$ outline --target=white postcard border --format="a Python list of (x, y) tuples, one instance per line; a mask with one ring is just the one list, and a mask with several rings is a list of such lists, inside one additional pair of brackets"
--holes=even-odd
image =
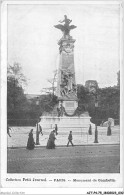
[[(100, 3), (107, 4), (120, 4), (120, 7), (122, 7), (122, 1), (86, 1), (58, 1), (60, 2), (54, 1), (3, 1), (2, 3), (1, 10), (2, 14), (1, 27), (1, 180), (2, 188), (31, 188), (29, 187), (38, 188), (55, 188), (60, 187), (65, 188), (88, 188), (86, 189), (93, 188), (115, 188), (121, 188), (123, 187), (123, 183), (124, 177), (123, 179), (124, 168), (123, 161), (124, 157), (122, 152), (124, 148), (124, 140), (123, 136), (124, 132), (123, 133), (124, 121), (123, 123), (124, 109), (123, 101), (124, 93), (124, 89), (123, 85), (124, 81), (123, 77), (124, 67), (122, 66), (123, 54), (123, 46), (122, 42), (123, 38), (122, 19), (123, 15), (121, 10), (120, 19), (121, 36), (120, 43), (120, 70), (121, 93), (120, 97), (121, 103), (120, 111), (121, 115), (120, 122), (120, 174), (7, 174), (7, 136), (4, 130), (7, 128), (6, 123), (6, 101), (7, 93), (6, 78), (7, 50), (7, 6), (11, 4), (64, 4), (72, 4), (79, 4), (77, 3), (85, 4), (89, 4), (92, 2), (92, 4), (98, 3), (99, 5)], [(21, 181), (17, 182), (6, 181), (7, 178), (14, 178), (18, 179), (27, 178), (46, 178), (48, 182), (44, 183), (29, 181)], [(73, 181), (74, 178), (79, 179), (90, 179), (93, 181), (91, 182), (75, 183)], [(115, 182), (98, 182), (98, 178), (99, 179), (115, 179)], [(66, 179), (67, 182), (54, 182), (53, 179)], [(73, 189), (72, 192), (77, 192), (77, 190)], [(70, 183), (68, 180), (69, 179), (73, 180)], [(95, 183), (93, 180), (97, 180)], [(51, 180), (53, 181), (48, 181)]]

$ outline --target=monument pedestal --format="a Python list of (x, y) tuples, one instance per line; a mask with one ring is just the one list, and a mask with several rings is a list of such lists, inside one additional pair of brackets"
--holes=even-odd
[(91, 117), (87, 116), (81, 117), (65, 117), (67, 116), (61, 117), (51, 117), (43, 116), (45, 117), (40, 117), (41, 119), (40, 124), (44, 132), (45, 128), (46, 130), (50, 130), (55, 127), (55, 124), (57, 124), (59, 132), (66, 131), (70, 131), (72, 130), (73, 132), (73, 129), (76, 130), (84, 129), (86, 132), (86, 128), (88, 133), (89, 126), (90, 124), (94, 126), (95, 125), (91, 123), (90, 120)]
[[(78, 102), (73, 100), (72, 101), (70, 100), (64, 100), (66, 101), (62, 101), (62, 104), (65, 109), (65, 111), (68, 115), (72, 116), (70, 115), (73, 115), (78, 106)], [(59, 103), (59, 108), (61, 105), (61, 100)]]

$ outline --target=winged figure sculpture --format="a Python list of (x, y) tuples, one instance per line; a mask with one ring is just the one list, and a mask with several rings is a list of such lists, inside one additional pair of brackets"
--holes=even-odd
[(64, 23), (64, 25), (60, 24), (53, 26), (56, 28), (60, 29), (64, 34), (64, 36), (69, 35), (70, 31), (71, 30), (77, 27), (75, 25), (71, 25), (69, 24), (73, 21), (69, 19), (68, 19), (66, 15), (64, 15), (64, 20), (62, 21), (58, 21), (61, 23), (65, 22)]

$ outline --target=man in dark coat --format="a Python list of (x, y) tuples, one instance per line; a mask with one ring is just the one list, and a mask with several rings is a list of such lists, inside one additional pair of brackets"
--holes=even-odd
[(67, 148), (70, 142), (72, 146), (74, 146), (72, 142), (73, 137), (72, 136), (72, 131), (70, 131), (68, 138)]
[(58, 134), (58, 127), (56, 123), (55, 125), (55, 132), (57, 136)]

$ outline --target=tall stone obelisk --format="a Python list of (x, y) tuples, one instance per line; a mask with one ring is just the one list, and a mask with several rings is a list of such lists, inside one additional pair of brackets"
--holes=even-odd
[(65, 128), (68, 132), (72, 129), (73, 126), (73, 131), (78, 131), (81, 127), (81, 129), (85, 129), (82, 127), (89, 127), (89, 124), (91, 124), (89, 115), (82, 113), (82, 112), (78, 106), (78, 102), (76, 84), (75, 77), (74, 56), (74, 48), (75, 38), (74, 40), (70, 34), (70, 30), (71, 30), (77, 27), (69, 24), (73, 21), (69, 19), (68, 19), (66, 15), (64, 16), (64, 21), (58, 21), (65, 24), (59, 24), (53, 27), (60, 29), (61, 30), (63, 34), (62, 38), (58, 41), (60, 55), (58, 73), (57, 87), (57, 91), (56, 95), (58, 96), (59, 104), (55, 105), (55, 106), (52, 112), (46, 115), (43, 115), (40, 117), (41, 119), (40, 123), (42, 127), (43, 128), (47, 129), (45, 128), (52, 129), (50, 128), (57, 125), (59, 129), (61, 132), (65, 132)]
[(59, 106), (63, 106), (65, 110), (65, 112), (69, 115), (73, 115), (75, 111), (78, 106), (77, 92), (76, 87), (75, 75), (74, 58), (74, 45), (75, 39), (72, 38), (72, 36), (70, 36), (70, 30), (71, 30), (77, 27), (69, 24), (73, 21), (69, 19), (68, 19), (66, 15), (65, 15), (63, 21), (59, 21), (60, 23), (64, 23), (63, 25), (61, 24), (55, 25), (55, 29), (56, 28), (60, 29), (63, 33), (63, 37), (58, 41), (60, 55), (59, 68), (58, 73), (57, 90), (57, 94), (59, 102)]

